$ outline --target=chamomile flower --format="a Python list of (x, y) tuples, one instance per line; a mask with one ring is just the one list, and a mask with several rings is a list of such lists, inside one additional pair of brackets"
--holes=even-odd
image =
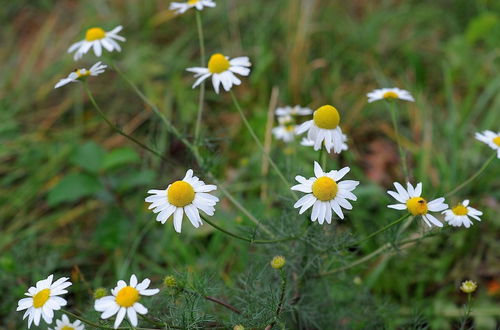
[(272, 131), (273, 135), (279, 140), (283, 140), (283, 141), (288, 143), (293, 141), (295, 136), (295, 132), (296, 126), (294, 121), (290, 115), (285, 115), (287, 116), (278, 117), (278, 119), (279, 125), (273, 128)]
[(97, 76), (102, 73), (104, 72), (107, 67), (108, 66), (101, 63), (102, 62), (98, 62), (95, 64), (89, 69), (88, 70), (84, 68), (80, 69), (77, 69), (69, 74), (66, 78), (61, 79), (55, 86), (54, 88), (58, 88), (63, 86), (69, 83), (76, 82), (84, 79), (90, 76)]
[(474, 292), (477, 288), (477, 283), (473, 281), (469, 280), (463, 281), (460, 287), (460, 290), (465, 293), (469, 294)]
[(469, 200), (464, 200), (463, 202), (450, 209), (444, 211), (441, 213), (445, 214), (445, 221), (447, 221), (449, 225), (457, 227), (463, 226), (468, 228), (474, 223), (470, 220), (469, 216), (473, 218), (478, 221), (482, 221), (479, 217), (484, 213), (476, 209), (469, 206)]
[(497, 151), (497, 158), (499, 158), (500, 160), (500, 132), (495, 133), (495, 132), (488, 130), (487, 130), (480, 133), (479, 132), (475, 134), (475, 138), (480, 141), (488, 145), (492, 149)]
[(137, 313), (143, 315), (147, 314), (148, 310), (146, 307), (139, 302), (141, 296), (151, 296), (158, 293), (160, 289), (148, 289), (150, 282), (150, 280), (146, 278), (139, 284), (136, 276), (132, 275), (130, 279), (130, 283), (128, 286), (125, 281), (121, 280), (117, 282), (117, 286), (111, 290), (112, 295), (101, 298), (96, 300), (94, 306), (95, 310), (102, 313), (100, 318), (106, 319), (116, 314), (117, 315), (114, 323), (114, 329), (118, 328), (126, 315), (132, 326), (136, 327), (138, 323)]
[(28, 316), (28, 328), (30, 328), (32, 323), (38, 326), (42, 317), (47, 324), (51, 324), (55, 310), (60, 310), (62, 306), (66, 305), (68, 301), (58, 296), (67, 293), (66, 288), (72, 285), (65, 276), (52, 283), (53, 275), (49, 275), (46, 279), (38, 281), (35, 286), (28, 289), (28, 293), (24, 294), (29, 297), (19, 300), (16, 311), (26, 310), (23, 316), (23, 320)]
[[(313, 147), (315, 143), (313, 140), (310, 140), (306, 137), (304, 137), (301, 141), (301, 143), (300, 143), (302, 146)], [(341, 151), (344, 151), (348, 150), (347, 139), (347, 135), (343, 134), (342, 134), (342, 142)]]
[(339, 153), (342, 151), (343, 139), (342, 131), (339, 125), (340, 120), (340, 116), (336, 108), (330, 105), (324, 105), (313, 112), (313, 119), (305, 122), (297, 128), (297, 134), (301, 134), (307, 131), (308, 132), (307, 136), (308, 140), (314, 141), (314, 150), (319, 150), (322, 146), (323, 143), (329, 153), (333, 147), (334, 153)]
[(380, 100), (385, 99), (397, 99), (404, 100), (412, 102), (414, 102), (414, 99), (410, 93), (410, 92), (402, 89), (396, 88), (384, 88), (380, 89), (377, 89), (367, 94), (368, 100), (369, 103)]
[(63, 315), (61, 319), (62, 320), (56, 320), (56, 325), (57, 326), (52, 329), (49, 328), (49, 330), (84, 330), (85, 328), (83, 324), (82, 324), (80, 320), (75, 320), (74, 322), (70, 322), (69, 318), (65, 315)]
[(324, 172), (320, 165), (314, 161), (314, 172), (315, 176), (308, 179), (300, 175), (294, 178), (300, 183), (290, 188), (307, 194), (302, 197), (294, 204), (294, 208), (300, 208), (299, 214), (303, 213), (312, 206), (311, 220), (314, 221), (318, 220), (319, 224), (323, 224), (325, 220), (330, 224), (332, 217), (332, 209), (341, 219), (345, 219), (342, 209), (351, 210), (352, 206), (348, 200), (356, 201), (357, 197), (351, 192), (359, 185), (358, 181), (349, 180), (339, 181), (350, 171), (350, 167), (345, 167), (337, 171), (333, 170), (329, 172)]
[(443, 224), (438, 219), (428, 212), (440, 212), (448, 208), (448, 204), (444, 203), (445, 199), (441, 197), (428, 202), (423, 198), (421, 197), (422, 191), (422, 183), (418, 183), (414, 188), (410, 183), (407, 183), (407, 190), (399, 183), (395, 182), (394, 185), (397, 191), (388, 191), (386, 192), (402, 204), (396, 204), (388, 205), (389, 208), (400, 210), (406, 210), (414, 216), (421, 215), (427, 225), (431, 228), (431, 223), (439, 227), (443, 227)]
[(305, 107), (302, 107), (298, 105), (294, 106), (291, 106), (279, 107), (275, 110), (275, 114), (278, 116), (304, 116), (312, 114), (313, 112), (314, 111), (309, 108)]
[(205, 7), (212, 7), (210, 8), (216, 7), (216, 5), (214, 1), (210, 0), (188, 0), (185, 2), (172, 2), (170, 5), (169, 9), (172, 10), (176, 11), (177, 14), (182, 14), (188, 10), (192, 8), (195, 8), (200, 11)]
[(241, 85), (241, 80), (234, 74), (238, 74), (242, 76), (248, 76), (250, 72), (249, 68), (251, 64), (248, 57), (239, 57), (231, 59), (230, 58), (219, 53), (216, 53), (211, 56), (208, 62), (208, 68), (200, 67), (195, 67), (186, 69), (187, 71), (195, 73), (194, 77), (198, 78), (192, 86), (194, 88), (210, 77), (212, 77), (212, 84), (217, 94), (219, 90), (221, 83), (225, 91), (229, 91), (233, 85)]
[(95, 27), (89, 28), (86, 32), (84, 40), (75, 43), (69, 47), (68, 52), (69, 53), (75, 52), (74, 57), (74, 61), (78, 60), (93, 47), (94, 53), (99, 58), (102, 54), (102, 48), (104, 48), (110, 52), (115, 51), (113, 50), (121, 51), (121, 48), (117, 41), (123, 42), (127, 39), (117, 34), (124, 28), (121, 25), (116, 27), (112, 30), (107, 32), (103, 29), (99, 27)]
[(214, 214), (215, 209), (214, 207), (219, 200), (218, 198), (208, 193), (217, 189), (216, 185), (207, 185), (197, 177), (193, 176), (193, 172), (190, 168), (183, 179), (172, 183), (164, 190), (149, 190), (148, 193), (153, 194), (144, 200), (151, 204), (148, 209), (153, 209), (153, 213), (159, 213), (156, 220), (164, 224), (169, 217), (173, 216), (173, 222), (175, 230), (181, 234), (182, 220), (185, 213), (192, 224), (196, 229), (203, 224), (200, 217), (199, 210), (211, 216)]

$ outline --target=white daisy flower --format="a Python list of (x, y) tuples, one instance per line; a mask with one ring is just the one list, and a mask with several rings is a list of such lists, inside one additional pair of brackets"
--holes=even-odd
[(399, 99), (413, 102), (415, 101), (410, 92), (402, 89), (396, 88), (383, 88), (381, 89), (377, 89), (367, 94), (368, 100), (369, 103), (380, 100), (385, 99)]
[(58, 296), (69, 292), (65, 289), (73, 284), (67, 280), (69, 278), (63, 277), (52, 283), (53, 277), (52, 274), (46, 278), (48, 279), (38, 281), (35, 286), (28, 289), (28, 293), (24, 294), (29, 297), (19, 300), (16, 311), (26, 310), (23, 316), (23, 320), (28, 316), (28, 328), (30, 328), (32, 323), (38, 326), (42, 317), (47, 324), (51, 324), (54, 314), (54, 310), (60, 310), (62, 306), (66, 305), (68, 301)]
[(75, 320), (75, 322), (71, 323), (69, 319), (66, 315), (63, 315), (61, 320), (56, 320), (56, 325), (53, 329), (49, 328), (49, 330), (84, 330), (85, 328), (83, 324), (82, 324), (80, 320)]
[(450, 209), (444, 211), (441, 213), (445, 214), (445, 221), (447, 221), (449, 225), (457, 227), (463, 226), (469, 228), (473, 223), (469, 218), (469, 216), (477, 220), (477, 221), (481, 221), (480, 217), (483, 213), (476, 209), (469, 206), (469, 200), (464, 200), (463, 202)]
[(200, 11), (205, 7), (212, 7), (210, 8), (216, 7), (216, 3), (214, 1), (210, 0), (189, 0), (185, 2), (172, 2), (170, 5), (169, 9), (172, 10), (176, 11), (177, 14), (182, 14), (188, 10), (192, 8), (195, 8)]
[(419, 183), (414, 187), (408, 182), (406, 191), (401, 184), (395, 182), (394, 185), (397, 191), (398, 192), (390, 191), (386, 192), (402, 204), (387, 205), (390, 208), (398, 210), (403, 210), (407, 209), (413, 216), (421, 215), (427, 225), (431, 228), (431, 223), (439, 227), (443, 227), (443, 224), (436, 218), (428, 212), (440, 212), (448, 208), (448, 204), (444, 203), (445, 199), (441, 197), (428, 202), (423, 198), (421, 197), (422, 191), (422, 183)]
[(294, 208), (300, 208), (299, 214), (303, 213), (312, 206), (311, 220), (314, 221), (318, 220), (319, 224), (323, 224), (325, 220), (330, 224), (332, 217), (332, 209), (341, 219), (345, 219), (341, 208), (351, 210), (352, 206), (348, 200), (356, 201), (357, 197), (351, 192), (358, 186), (359, 181), (348, 180), (340, 181), (350, 170), (350, 167), (345, 167), (338, 171), (334, 170), (328, 172), (324, 172), (318, 163), (314, 161), (314, 171), (315, 177), (307, 179), (302, 176), (294, 177), (299, 183), (290, 189), (307, 193), (294, 204)]
[(499, 158), (500, 160), (500, 132), (495, 133), (495, 132), (488, 130), (487, 130), (480, 133), (479, 132), (475, 134), (475, 138), (480, 141), (487, 144), (492, 149), (497, 151), (497, 158)]
[(146, 278), (139, 284), (136, 276), (132, 275), (130, 279), (130, 283), (128, 286), (124, 280), (119, 280), (116, 287), (111, 290), (112, 295), (97, 299), (94, 305), (95, 310), (102, 313), (100, 318), (105, 319), (117, 314), (114, 324), (115, 329), (119, 327), (126, 314), (132, 326), (136, 327), (138, 323), (137, 313), (143, 315), (147, 314), (148, 310), (146, 307), (139, 302), (141, 296), (151, 296), (156, 294), (161, 290), (157, 289), (147, 289), (151, 281)]
[(332, 148), (336, 154), (342, 152), (343, 138), (342, 130), (339, 125), (340, 120), (340, 116), (336, 108), (330, 105), (326, 105), (314, 110), (313, 119), (305, 122), (297, 128), (297, 134), (301, 134), (307, 131), (308, 132), (307, 136), (308, 140), (314, 141), (314, 150), (319, 150), (322, 146), (323, 142), (329, 154)]
[(192, 87), (194, 88), (210, 77), (212, 77), (212, 83), (216, 93), (219, 93), (219, 87), (221, 83), (225, 91), (229, 91), (233, 85), (240, 85), (241, 83), (240, 79), (236, 77), (235, 73), (244, 76), (248, 76), (250, 72), (249, 68), (251, 64), (248, 57), (239, 57), (232, 59), (219, 53), (216, 53), (211, 56), (208, 62), (208, 68), (200, 67), (195, 67), (186, 69), (187, 71), (195, 73), (194, 77), (198, 78)]
[(303, 116), (312, 114), (313, 112), (314, 111), (309, 108), (305, 107), (302, 107), (298, 105), (295, 106), (291, 106), (279, 107), (275, 110), (275, 114), (278, 116)]
[(287, 116), (278, 117), (279, 126), (273, 128), (272, 131), (273, 135), (279, 140), (283, 140), (285, 142), (291, 142), (294, 140), (295, 134), (296, 125), (295, 125), (294, 121), (290, 115), (285, 115)]
[(123, 27), (121, 25), (116, 27), (112, 30), (107, 32), (99, 27), (95, 27), (91, 28), (86, 31), (85, 39), (81, 41), (75, 43), (69, 47), (68, 52), (69, 53), (76, 51), (74, 55), (74, 61), (78, 60), (93, 47), (94, 53), (99, 58), (102, 54), (102, 48), (104, 48), (110, 52), (115, 51), (113, 50), (121, 51), (121, 48), (117, 41), (125, 42), (123, 41), (127, 40), (123, 37), (116, 34), (121, 31)]
[(214, 214), (215, 209), (214, 207), (219, 200), (218, 198), (208, 193), (217, 189), (216, 185), (207, 185), (197, 177), (193, 175), (193, 171), (189, 169), (184, 178), (171, 184), (164, 190), (149, 190), (148, 193), (153, 194), (144, 200), (150, 204), (149, 209), (153, 209), (153, 213), (159, 213), (156, 220), (164, 224), (169, 217), (173, 216), (174, 229), (181, 234), (182, 221), (184, 212), (192, 224), (197, 229), (202, 223), (198, 209), (211, 216)]
[(66, 78), (61, 79), (55, 86), (54, 88), (58, 88), (72, 82), (76, 82), (80, 80), (82, 80), (89, 76), (97, 76), (102, 73), (104, 72), (107, 67), (108, 66), (101, 63), (102, 62), (98, 62), (95, 64), (88, 70), (84, 68), (80, 69), (77, 69), (69, 74)]
[[(303, 146), (309, 147), (313, 147), (315, 143), (313, 140), (309, 140), (307, 137), (303, 137), (300, 144)], [(342, 134), (342, 142), (341, 151), (344, 151), (348, 150), (347, 139), (347, 135), (343, 134)]]

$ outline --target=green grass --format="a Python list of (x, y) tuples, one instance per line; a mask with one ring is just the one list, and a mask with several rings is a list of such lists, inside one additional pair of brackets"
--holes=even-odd
[[(385, 207), (390, 201), (384, 190), (401, 177), (400, 166), (390, 158), (398, 152), (386, 106), (382, 103), (366, 104), (366, 93), (377, 87), (394, 85), (410, 90), (416, 98), (415, 104), (399, 103), (403, 146), (409, 150), (413, 181), (422, 181), (429, 197), (442, 196), (473, 174), (493, 153), (488, 147), (473, 138), (475, 131), (500, 128), (500, 70), (498, 54), (500, 7), (495, 1), (235, 1), (219, 0), (217, 8), (202, 12), (207, 53), (221, 52), (230, 56), (249, 55), (253, 64), (252, 73), (235, 92), (256, 133), (264, 140), (272, 88), (279, 91), (278, 104), (299, 104), (313, 108), (328, 103), (335, 105), (342, 115), (342, 126), (350, 138), (349, 151), (328, 160), (329, 167), (351, 166), (350, 178), (361, 181), (353, 211), (330, 226), (314, 226), (310, 239), (316, 242), (313, 255), (305, 242), (260, 247), (234, 240), (206, 225), (197, 230), (184, 223), (182, 236), (175, 233), (170, 220), (162, 227), (143, 203), (148, 189), (164, 187), (192, 167), (207, 182), (190, 153), (113, 69), (88, 81), (96, 100), (109, 117), (127, 132), (165, 156), (169, 161), (163, 162), (112, 131), (95, 112), (81, 85), (73, 84), (54, 91), (54, 84), (76, 67), (88, 67), (97, 60), (90, 54), (76, 64), (65, 50), (91, 26), (100, 25), (107, 29), (122, 23), (127, 40), (122, 52), (104, 55), (104, 63), (116, 63), (188, 140), (193, 136), (199, 91), (191, 89), (193, 78), (184, 68), (199, 65), (199, 50), (194, 12), (177, 17), (168, 11), (168, 1), (14, 1), (3, 4), (0, 59), (0, 233), (0, 327), (19, 329), (25, 325), (15, 307), (27, 288), (51, 273), (72, 277), (71, 310), (97, 321), (98, 314), (92, 311), (92, 290), (101, 286), (109, 288), (132, 273), (151, 278), (158, 287), (165, 275), (176, 274), (195, 290), (226, 299), (245, 312), (238, 317), (193, 295), (182, 299), (165, 294), (155, 300), (172, 319), (193, 322), (216, 320), (227, 326), (252, 321), (247, 327), (258, 327), (275, 311), (258, 309), (263, 305), (276, 306), (280, 280), (267, 264), (274, 254), (285, 254), (295, 272), (305, 268), (314, 273), (330, 254), (331, 268), (340, 267), (400, 238), (395, 230), (386, 232), (351, 252), (337, 250), (354, 237), (363, 237), (393, 221), (401, 214)], [(498, 297), (487, 292), (489, 281), (498, 281), (500, 173), (497, 160), (475, 181), (447, 200), (452, 204), (467, 198), (484, 213), (483, 220), (467, 230), (448, 228), (432, 238), (379, 255), (358, 267), (304, 284), (304, 294), (298, 305), (288, 304), (281, 320), (287, 327), (322, 328), (335, 323), (337, 328), (415, 328), (428, 326), (434, 329), (456, 327), (466, 295), (458, 293), (460, 281), (471, 278), (479, 282), (473, 309), (474, 325), (479, 329), (492, 329), (499, 326)], [(299, 231), (306, 218), (292, 209), (293, 200), (272, 168), (262, 176), (262, 155), (245, 128), (228, 94), (216, 95), (207, 84), (201, 151), (207, 166), (239, 200), (281, 238)], [(316, 154), (297, 145), (292, 152), (274, 141), (271, 154), (290, 182), (296, 174), (309, 175)], [(217, 208), (215, 221), (234, 232), (265, 237), (252, 223), (224, 198)], [(414, 222), (408, 230), (416, 235), (423, 229)], [(328, 296), (324, 306), (313, 309), (318, 300)], [(352, 281), (358, 275), (361, 285)]]

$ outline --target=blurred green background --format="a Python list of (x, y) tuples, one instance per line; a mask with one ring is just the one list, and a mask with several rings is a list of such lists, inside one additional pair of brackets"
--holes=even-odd
[[(85, 29), (99, 25), (108, 31), (121, 23), (126, 40), (121, 53), (106, 54), (101, 60), (107, 64), (114, 62), (146, 94), (188, 139), (192, 138), (199, 90), (190, 88), (194, 78), (184, 68), (199, 65), (199, 52), (194, 11), (177, 17), (168, 9), (169, 1), (151, 0), (80, 1), (70, 0), (1, 0), (0, 9), (0, 129), (0, 304), (0, 327), (19, 330), (26, 325), (14, 308), (28, 287), (51, 273), (71, 277), (75, 285), (69, 300), (73, 310), (92, 314), (92, 290), (100, 286), (112, 287), (118, 278), (127, 278), (132, 271), (159, 284), (164, 276), (176, 272), (192, 274), (209, 273), (224, 287), (238, 287), (237, 276), (258, 259), (265, 265), (274, 252), (229, 239), (207, 225), (196, 231), (184, 221), (182, 236), (175, 233), (170, 220), (162, 227), (143, 203), (148, 189), (163, 188), (192, 168), (204, 179), (186, 148), (164, 128), (152, 111), (112, 69), (88, 81), (98, 103), (115, 123), (144, 143), (161, 152), (171, 161), (163, 163), (113, 132), (97, 115), (79, 83), (54, 90), (53, 85), (75, 68), (89, 67), (97, 61), (92, 52), (76, 63), (66, 51), (71, 44), (83, 38)], [(396, 219), (400, 214), (385, 207), (390, 201), (384, 190), (401, 178), (393, 129), (383, 103), (367, 104), (365, 94), (375, 88), (396, 86), (413, 92), (415, 104), (399, 103), (403, 142), (409, 153), (414, 182), (424, 182), (424, 192), (430, 197), (442, 196), (479, 169), (493, 151), (473, 138), (476, 131), (487, 129), (497, 131), (500, 126), (500, 2), (495, 0), (383, 1), (274, 0), (270, 1), (218, 0), (216, 8), (202, 11), (207, 53), (221, 52), (229, 56), (249, 56), (253, 64), (252, 73), (235, 91), (255, 130), (264, 141), (272, 89), (279, 105), (298, 104), (314, 108), (329, 103), (340, 109), (343, 130), (349, 135), (349, 151), (329, 159), (329, 167), (351, 166), (351, 177), (361, 181), (354, 208), (342, 224), (334, 219), (334, 227), (345, 233), (363, 236)], [(450, 229), (407, 249), (380, 256), (363, 265), (325, 279), (321, 284), (335, 295), (340, 283), (361, 283), (356, 291), (367, 294), (385, 309), (379, 320), (388, 328), (456, 328), (466, 296), (457, 291), (461, 280), (472, 279), (480, 283), (473, 309), (474, 327), (489, 330), (500, 326), (500, 241), (498, 160), (478, 179), (447, 201), (452, 205), (466, 198), (484, 212), (483, 221), (469, 228)], [(298, 218), (283, 185), (272, 170), (262, 172), (263, 157), (242, 124), (228, 94), (216, 95), (207, 84), (203, 131), (203, 154), (213, 172), (246, 207), (271, 224), (285, 214)], [(272, 155), (291, 181), (296, 174), (312, 175), (311, 163), (318, 156), (297, 144), (287, 146), (273, 140)], [(214, 219), (228, 229), (252, 231), (253, 225), (226, 200), (221, 201)], [(371, 328), (370, 323), (356, 323), (356, 316), (339, 316), (338, 328)], [(369, 253), (389, 239), (385, 234), (354, 252), (353, 259)], [(345, 301), (357, 300), (346, 294)]]

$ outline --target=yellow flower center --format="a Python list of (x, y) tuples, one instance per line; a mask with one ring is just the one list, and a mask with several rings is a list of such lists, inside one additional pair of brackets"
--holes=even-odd
[(195, 194), (193, 187), (188, 183), (184, 181), (176, 181), (168, 188), (167, 195), (169, 203), (175, 206), (179, 207), (183, 207), (190, 204), (194, 200)]
[(312, 188), (313, 195), (318, 199), (322, 201), (328, 201), (333, 199), (337, 194), (338, 190), (338, 186), (336, 182), (332, 179), (328, 177), (324, 176), (319, 178), (313, 183)]
[(86, 33), (85, 39), (88, 41), (92, 41), (99, 40), (104, 38), (106, 33), (102, 28), (96, 27), (94, 27), (87, 30)]
[(89, 76), (90, 76), (91, 73), (90, 70), (82, 69), (79, 69), (75, 70), (76, 75), (77, 73), (78, 78)]
[(286, 131), (289, 132), (293, 132), (295, 130), (295, 126), (293, 125), (289, 125), (285, 126)]
[(67, 326), (67, 325), (63, 327), (59, 330), (75, 330), (75, 328), (71, 326)]
[(458, 205), (453, 208), (452, 207), (452, 212), (456, 215), (462, 216), (463, 215), (467, 215), (468, 213), (468, 209), (464, 206), (460, 204), (461, 205)]
[(188, 0), (187, 3), (188, 5), (192, 5), (196, 4), (199, 0)]
[(221, 73), (228, 70), (230, 66), (230, 65), (229, 61), (225, 58), (225, 56), (219, 53), (216, 53), (211, 56), (208, 63), (208, 70), (212, 73)]
[(498, 136), (493, 139), (493, 143), (494, 143), (498, 146), (500, 147), (500, 136)]
[(340, 120), (340, 116), (336, 108), (330, 105), (326, 105), (319, 108), (314, 112), (313, 117), (314, 122), (317, 127), (324, 129), (335, 129), (339, 124)]
[(388, 91), (383, 94), (383, 98), (390, 99), (397, 99), (399, 97), (398, 94), (392, 91)]
[(427, 213), (428, 209), (427, 203), (426, 200), (420, 197), (414, 197), (409, 199), (406, 203), (408, 209), (411, 214), (415, 216), (418, 215), (422, 215)]
[(118, 305), (122, 307), (130, 307), (134, 305), (139, 299), (139, 294), (138, 290), (130, 286), (125, 286), (117, 294), (115, 299)]
[(44, 289), (42, 290), (33, 296), (33, 307), (36, 308), (41, 308), (46, 303), (50, 296), (50, 289)]

